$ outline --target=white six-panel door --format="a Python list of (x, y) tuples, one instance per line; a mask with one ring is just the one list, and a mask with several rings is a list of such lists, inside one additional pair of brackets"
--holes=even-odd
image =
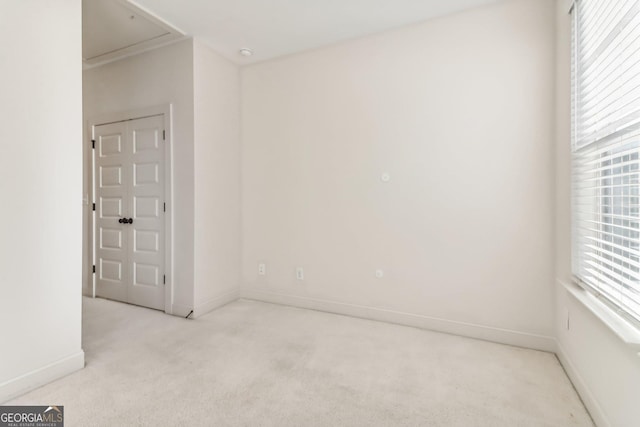
[(96, 295), (147, 307), (164, 310), (165, 255), (164, 154), (163, 140), (164, 116), (156, 116), (96, 126), (94, 130), (95, 148), (95, 238), (94, 242)]

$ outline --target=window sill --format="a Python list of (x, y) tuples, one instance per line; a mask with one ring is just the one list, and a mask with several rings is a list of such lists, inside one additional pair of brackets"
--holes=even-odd
[(622, 317), (617, 314), (596, 296), (584, 289), (573, 283), (567, 283), (561, 280), (557, 280), (567, 291), (570, 294), (590, 311), (601, 321), (626, 345), (634, 349), (634, 351), (640, 351), (640, 330), (631, 324)]

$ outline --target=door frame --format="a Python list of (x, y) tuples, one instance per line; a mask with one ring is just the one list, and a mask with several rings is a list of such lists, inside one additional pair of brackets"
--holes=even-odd
[[(158, 106), (99, 115), (87, 120), (86, 133), (86, 143), (91, 150), (89, 166), (89, 183), (86, 202), (90, 207), (95, 202), (95, 152), (92, 148), (96, 126), (139, 119), (154, 116), (163, 115), (165, 135), (164, 145), (165, 189), (165, 199), (167, 206), (165, 214), (165, 225), (164, 229), (165, 237), (165, 271), (166, 277), (164, 311), (168, 314), (172, 314), (174, 289), (173, 264), (173, 232), (174, 228), (173, 219), (173, 205), (172, 201), (173, 189), (173, 156), (172, 103)], [(96, 212), (89, 208), (89, 229), (87, 242), (89, 256), (86, 262), (87, 271), (90, 276), (91, 296), (96, 298), (96, 275), (91, 271), (96, 262), (95, 255), (96, 223), (95, 218)]]

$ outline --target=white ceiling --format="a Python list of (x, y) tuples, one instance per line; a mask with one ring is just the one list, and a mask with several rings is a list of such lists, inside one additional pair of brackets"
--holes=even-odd
[(82, 53), (85, 64), (95, 64), (124, 56), (183, 37), (182, 34), (124, 0), (82, 0), (83, 47)]
[[(495, 0), (126, 0), (190, 35), (199, 38), (216, 51), (238, 64), (247, 64), (324, 46), (345, 40), (391, 29), (469, 8), (499, 1)], [(238, 54), (239, 48), (253, 49), (254, 55), (248, 59)]]
[[(86, 65), (97, 64), (148, 49), (188, 35), (198, 37), (219, 53), (238, 64), (247, 64), (320, 47), (342, 41), (407, 25), (473, 7), (496, 2), (501, 0), (181, 0), (83, 0), (83, 58)], [(240, 48), (250, 48), (255, 54), (250, 58), (239, 55)]]

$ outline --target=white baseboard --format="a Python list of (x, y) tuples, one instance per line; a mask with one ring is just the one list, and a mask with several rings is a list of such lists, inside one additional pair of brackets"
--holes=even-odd
[(243, 298), (315, 310), (392, 323), (472, 338), (504, 344), (551, 352), (556, 352), (556, 342), (554, 338), (546, 336), (510, 330), (443, 319), (373, 307), (357, 305), (297, 296), (286, 295), (277, 293), (243, 289), (241, 294)]
[(205, 302), (206, 303), (196, 305), (194, 309), (193, 317), (195, 318), (199, 317), (227, 304), (234, 301), (240, 297), (240, 291), (236, 289), (218, 296)]
[(83, 368), (84, 368), (84, 353), (81, 349), (79, 352), (15, 378), (0, 384), (0, 403), (2, 403), (19, 396), (27, 392), (56, 380)]
[(178, 304), (172, 304), (171, 307), (171, 312), (166, 314), (176, 315), (174, 316), (182, 317), (186, 317), (192, 310), (193, 309), (189, 306)]
[(573, 384), (594, 422), (599, 427), (612, 427), (601, 407), (586, 384), (559, 341), (557, 344), (557, 351), (556, 353), (559, 360)]

